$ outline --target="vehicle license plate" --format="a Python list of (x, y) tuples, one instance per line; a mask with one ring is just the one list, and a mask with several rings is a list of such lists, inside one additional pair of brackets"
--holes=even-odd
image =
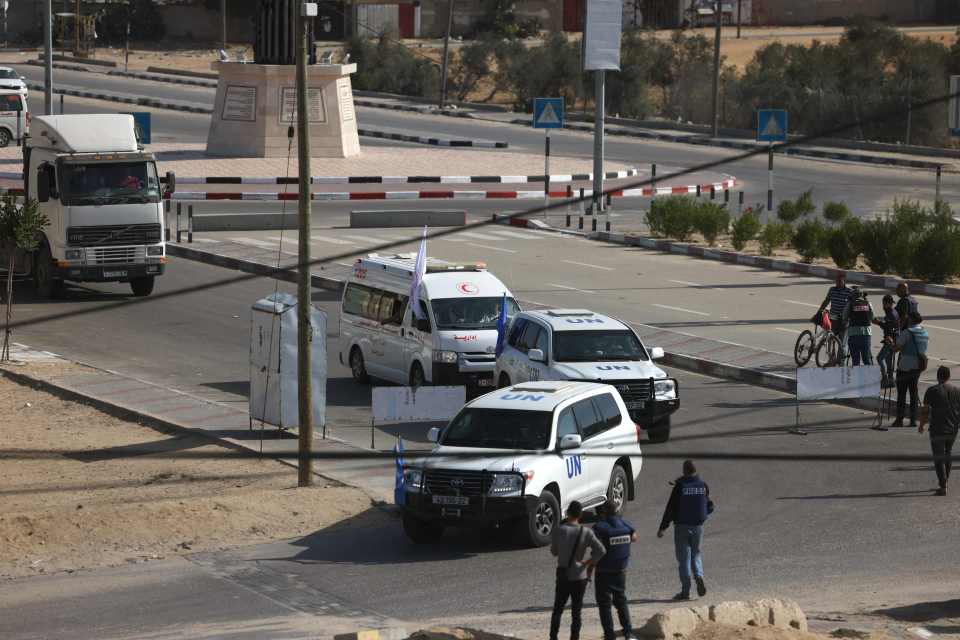
[(464, 496), (433, 495), (432, 499), (434, 504), (464, 506), (469, 504), (469, 497)]
[(106, 278), (123, 277), (127, 276), (127, 271), (104, 271), (102, 275)]
[(443, 507), (440, 514), (444, 517), (461, 517), (461, 509), (455, 508)]
[(636, 410), (645, 408), (645, 401), (631, 401), (625, 403), (628, 410)]
[(478, 380), (478, 387), (493, 387), (493, 378), (482, 378)]

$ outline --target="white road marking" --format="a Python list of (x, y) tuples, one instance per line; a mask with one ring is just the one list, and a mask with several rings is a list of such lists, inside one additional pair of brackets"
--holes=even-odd
[(241, 244), (246, 244), (264, 248), (279, 248), (279, 244), (277, 243), (246, 237), (231, 237), (230, 240)]
[(955, 329), (927, 323), (923, 323), (923, 326), (926, 327), (949, 332), (956, 333), (960, 333), (960, 330)]
[(496, 229), (490, 228), (487, 232), (497, 235), (523, 240), (533, 240), (534, 238), (530, 237), (530, 235), (526, 233), (519, 232), (502, 229)]
[(597, 292), (589, 290), (585, 290), (570, 286), (561, 284), (551, 283), (545, 283), (549, 286), (555, 287), (557, 288), (575, 291), (588, 294), (594, 294)]
[(586, 263), (570, 260), (563, 260), (564, 263), (587, 267), (601, 270), (610, 271), (616, 270), (614, 268), (597, 265)]
[(780, 327), (773, 328), (778, 331), (790, 333), (796, 335), (800, 332), (800, 331), (796, 329), (792, 329), (781, 327)]
[(355, 265), (348, 263), (340, 262), (336, 262), (335, 264), (346, 267), (352, 267)]
[(503, 238), (499, 238), (485, 234), (478, 233), (467, 231), (459, 231), (455, 234), (450, 235), (456, 235), (476, 240), (490, 241), (494, 241), (503, 240)]
[(554, 305), (549, 305), (539, 302), (531, 300), (519, 300), (525, 304), (530, 304), (543, 307), (549, 307)]
[(381, 242), (381, 238), (373, 236), (346, 235), (346, 234), (341, 237), (351, 240), (356, 241), (362, 244), (369, 244)]
[(787, 299), (785, 299), (784, 302), (804, 306), (815, 308), (819, 308), (821, 305), (804, 302)]
[(491, 250), (509, 253), (514, 254), (519, 252), (515, 250), (507, 249), (480, 244), (471, 242), (470, 246)]
[(356, 243), (347, 240), (343, 240), (336, 238), (332, 238), (321, 236), (311, 234), (311, 242), (323, 242), (338, 245), (352, 245)]
[(667, 281), (676, 284), (680, 284), (691, 287), (707, 289), (712, 289), (712, 287), (698, 283), (694, 282), (679, 280), (671, 280), (673, 279)]
[(220, 240), (205, 238), (194, 238), (193, 242), (196, 243), (216, 243), (220, 242)]
[(708, 316), (711, 314), (707, 313), (693, 310), (677, 307), (659, 304), (653, 304), (652, 306), (664, 309), (682, 312), (689, 313), (702, 316)]

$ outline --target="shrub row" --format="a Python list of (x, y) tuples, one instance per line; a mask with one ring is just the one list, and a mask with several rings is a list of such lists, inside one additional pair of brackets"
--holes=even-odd
[(700, 233), (710, 246), (714, 245), (718, 236), (727, 232), (730, 225), (730, 214), (724, 206), (710, 201), (703, 201), (687, 196), (672, 196), (653, 200), (646, 216), (646, 221), (652, 233), (677, 239), (679, 241), (687, 241), (694, 232)]

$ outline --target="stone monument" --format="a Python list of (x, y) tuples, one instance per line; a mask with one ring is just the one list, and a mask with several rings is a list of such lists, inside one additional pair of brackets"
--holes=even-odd
[[(213, 62), (212, 67), (220, 73), (206, 149), (208, 155), (243, 157), (286, 157), (289, 146), (288, 130), (296, 125), (296, 21), (303, 0), (260, 0), (257, 14), (253, 63), (224, 61)], [(312, 45), (308, 67), (308, 95), (311, 155), (315, 157), (350, 157), (360, 153), (360, 148), (350, 75), (356, 71), (356, 64), (317, 64)], [(313, 44), (313, 28), (308, 28), (308, 41)], [(296, 153), (295, 136), (292, 149)]]

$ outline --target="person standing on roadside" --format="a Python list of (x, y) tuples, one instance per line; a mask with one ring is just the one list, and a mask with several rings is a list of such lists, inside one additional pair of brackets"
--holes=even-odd
[(814, 318), (817, 324), (824, 310), (829, 306), (829, 316), (831, 323), (831, 329), (834, 334), (841, 341), (839, 360), (843, 361), (846, 346), (843, 342), (844, 333), (846, 328), (844, 321), (844, 313), (853, 295), (852, 290), (846, 286), (846, 279), (845, 272), (841, 270), (836, 273), (835, 285), (830, 287)]
[(702, 597), (707, 591), (704, 580), (701, 547), (703, 532), (703, 525), (713, 509), (708, 486), (699, 476), (692, 460), (684, 460), (683, 465), (683, 475), (676, 480), (664, 513), (657, 535), (662, 538), (665, 531), (673, 522), (675, 551), (679, 567), (681, 591), (672, 598), (676, 600), (690, 600), (691, 574), (696, 582), (698, 595)]
[(902, 282), (897, 285), (896, 291), (898, 298), (896, 306), (896, 311), (900, 320), (900, 329), (905, 330), (909, 325), (909, 313), (914, 312), (919, 313), (919, 307), (918, 302), (913, 296), (909, 294), (909, 288), (906, 282)]
[(883, 343), (877, 358), (881, 370), (883, 387), (890, 387), (894, 385), (894, 354), (893, 347), (899, 334), (900, 318), (894, 306), (893, 295), (887, 294), (883, 298), (884, 320), (874, 318), (873, 323), (882, 327), (884, 333), (883, 338)]
[(918, 391), (918, 381), (922, 371), (926, 369), (927, 360), (926, 355), (929, 337), (925, 329), (922, 325), (922, 318), (919, 312), (913, 311), (908, 317), (909, 327), (900, 333), (893, 347), (894, 351), (900, 353), (897, 370), (896, 384), (897, 390), (897, 416), (890, 428), (902, 427), (905, 414), (906, 396), (908, 390), (910, 395), (910, 427), (917, 427)]
[(925, 393), (918, 431), (923, 434), (925, 423), (929, 423), (929, 433), (935, 468), (939, 483), (936, 495), (945, 496), (952, 465), (951, 460), (953, 445), (960, 427), (960, 389), (948, 382), (951, 375), (950, 369), (945, 366), (939, 366), (937, 373), (938, 384), (929, 388)]
[[(557, 559), (555, 597), (550, 628), (549, 640), (557, 640), (562, 616), (567, 601), (571, 599), (571, 640), (579, 640), (583, 599), (588, 580), (588, 569), (597, 563), (605, 554), (605, 550), (593, 530), (581, 524), (583, 508), (580, 502), (572, 501), (567, 509), (565, 520), (554, 528), (551, 544), (551, 552)], [(588, 548), (590, 552), (589, 560), (584, 561)]]
[(861, 362), (865, 365), (872, 365), (871, 343), (872, 325), (874, 318), (873, 310), (865, 292), (855, 285), (852, 289), (852, 296), (844, 312), (844, 323), (848, 325), (848, 344), (853, 366), (860, 366)]
[(606, 549), (606, 553), (595, 566), (595, 596), (605, 640), (614, 640), (616, 636), (614, 629), (611, 608), (611, 601), (615, 607), (626, 640), (632, 639), (632, 629), (626, 593), (626, 571), (630, 556), (631, 543), (636, 541), (637, 535), (632, 525), (617, 514), (616, 504), (609, 500), (599, 510), (600, 519), (593, 529), (597, 537)]

